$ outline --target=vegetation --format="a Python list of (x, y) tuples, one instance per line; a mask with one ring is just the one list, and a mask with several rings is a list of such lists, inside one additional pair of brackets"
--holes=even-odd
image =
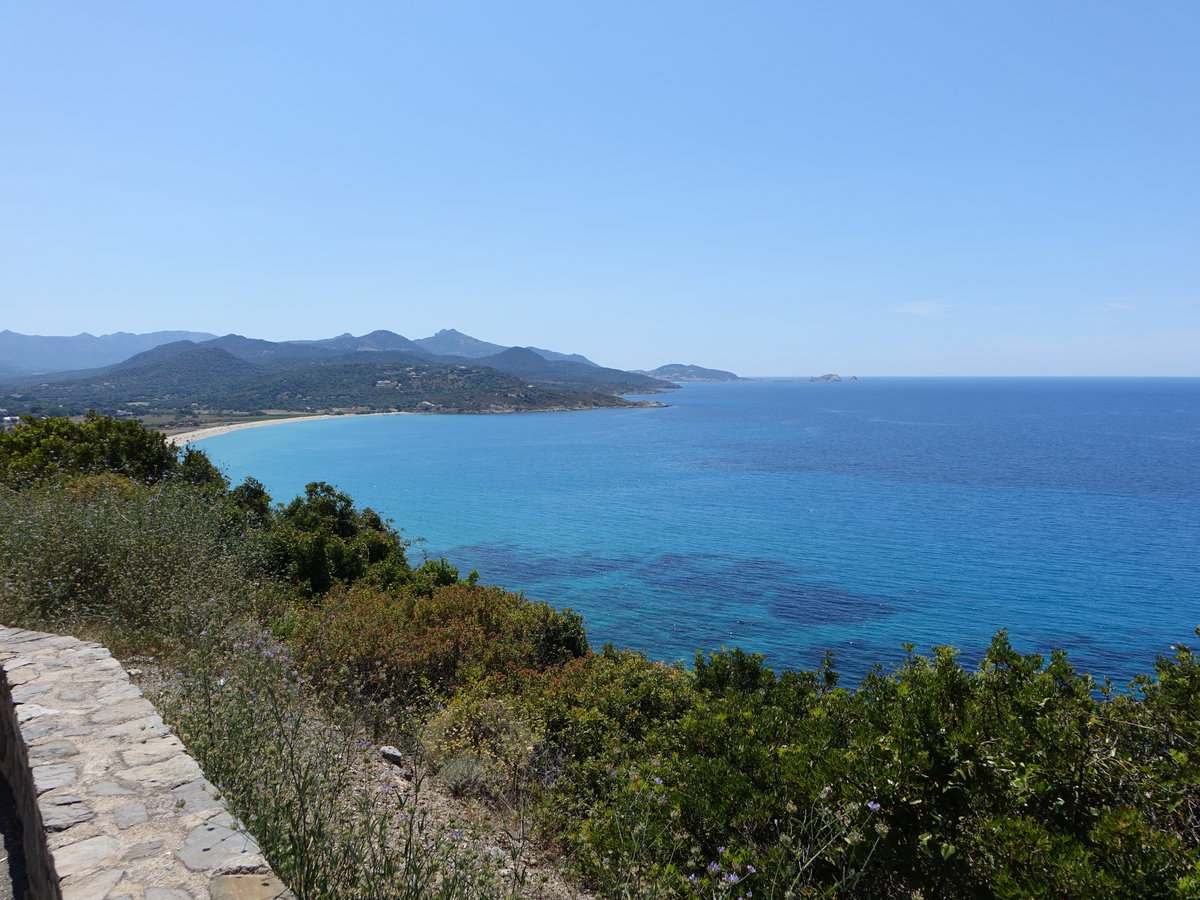
[(139, 414), (176, 414), (181, 420), (203, 411), (254, 413), (269, 409), (294, 413), (394, 411), (468, 413), (600, 408), (632, 405), (629, 401), (588, 388), (572, 390), (528, 383), (525, 379), (482, 366), (443, 366), (409, 362), (386, 362), (373, 353), (371, 362), (311, 363), (283, 371), (258, 368), (218, 349), (197, 350), (114, 373), (20, 387), (9, 392), (4, 405), (19, 412), (77, 415), (91, 408), (111, 412), (137, 410)]
[(675, 381), (737, 381), (741, 380), (736, 374), (728, 371), (708, 368), (693, 365), (675, 364), (667, 364), (659, 367), (646, 373), (654, 377)]
[(691, 668), (654, 663), (636, 652), (589, 648), (580, 617), (465, 578), (445, 560), (410, 561), (411, 547), (389, 524), (330, 485), (316, 482), (290, 503), (274, 505), (253, 479), (231, 489), (201, 454), (182, 455), (132, 424), (93, 417), (78, 426), (58, 420), (28, 422), (0, 439), (0, 621), (87, 633), (125, 652), (155, 653), (176, 673), (159, 702), (301, 898), (539, 896), (524, 880), (517, 836), (497, 858), (467, 829), (440, 827), (419, 810), (416, 797), (363, 792), (356, 778), (357, 740), (368, 736), (404, 747), (445, 787), (533, 825), (535, 839), (561, 853), (581, 885), (613, 898), (1200, 897), (1200, 660), (1182, 644), (1150, 673), (1119, 689), (1074, 670), (1065, 654), (1021, 655), (1000, 632), (977, 669), (965, 670), (950, 647), (913, 653), (893, 671), (875, 670), (854, 690), (840, 684), (832, 657), (819, 672), (773, 672), (760, 657), (731, 648), (699, 655)]
[(225, 478), (201, 451), (189, 449), (180, 452), (171, 447), (162, 434), (145, 429), (135, 421), (120, 421), (90, 412), (80, 423), (63, 418), (26, 418), (20, 427), (0, 438), (0, 481), (14, 482), (37, 481), (53, 476), (112, 474), (128, 476), (132, 481), (151, 485), (170, 478), (198, 485), (222, 488), (228, 486)]
[(78, 415), (92, 408), (109, 413), (193, 420), (201, 414), (260, 414), (265, 410), (294, 413), (392, 411), (475, 413), (630, 406), (617, 394), (655, 391), (672, 386), (645, 376), (567, 359), (549, 359), (529, 349), (511, 348), (476, 361), (427, 353), (416, 343), (389, 332), (376, 332), (359, 338), (349, 336), (314, 342), (268, 342), (229, 335), (197, 344), (187, 340), (160, 345), (117, 364), (94, 370), (9, 379), (1, 402), (9, 412), (45, 415)]

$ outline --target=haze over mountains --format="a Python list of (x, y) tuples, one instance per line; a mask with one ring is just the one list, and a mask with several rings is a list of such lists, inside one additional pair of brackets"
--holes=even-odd
[(215, 339), (216, 335), (201, 332), (179, 331), (164, 331), (142, 334), (120, 332), (99, 336), (83, 333), (72, 336), (26, 335), (3, 329), (0, 333), (0, 374), (25, 374), (90, 369), (114, 364), (142, 352), (163, 344), (176, 341), (191, 341), (198, 342)]
[[(215, 341), (238, 339), (238, 335), (219, 336), (211, 333), (184, 331), (163, 331), (141, 334), (121, 332), (97, 336), (86, 333), (70, 336), (26, 335), (3, 329), (0, 333), (0, 372), (6, 375), (43, 374), (67, 371), (82, 371), (114, 365), (142, 352), (175, 342), (188, 341), (200, 345), (211, 345)], [(449, 328), (427, 338), (410, 340), (388, 331), (378, 331), (357, 338), (347, 333), (332, 339), (277, 342), (297, 349), (296, 358), (304, 355), (301, 347), (314, 348), (313, 357), (327, 355), (328, 351), (407, 350), (437, 356), (452, 356), (475, 359), (506, 351), (509, 347), (480, 340)], [(597, 365), (584, 356), (534, 348), (528, 348), (547, 359), (571, 361)], [(272, 355), (265, 346), (276, 342), (260, 341), (264, 355)], [(277, 355), (282, 357), (292, 355), (285, 352)]]
[[(383, 329), (360, 336), (346, 334), (323, 340), (273, 342), (231, 334), (220, 337), (191, 332), (61, 337), (28, 336), (0, 331), (0, 362), (5, 389), (3, 405), (12, 412), (75, 414), (88, 409), (121, 412), (153, 410), (182, 417), (192, 410), (245, 414), (265, 410), (293, 412), (391, 410), (466, 412), (629, 405), (619, 394), (657, 392), (675, 385), (658, 376), (603, 367), (582, 356), (529, 347), (502, 347), (449, 329), (416, 341)], [(96, 366), (79, 363), (118, 359)], [(134, 345), (146, 348), (124, 355)]]

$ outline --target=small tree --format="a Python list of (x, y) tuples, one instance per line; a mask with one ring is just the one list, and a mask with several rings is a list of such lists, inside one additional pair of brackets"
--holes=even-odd
[(0, 435), (0, 480), (12, 484), (21, 484), (56, 475), (91, 475), (108, 472), (124, 475), (142, 483), (153, 484), (170, 477), (177, 477), (189, 483), (225, 488), (227, 483), (223, 475), (202, 451), (190, 448), (181, 451), (169, 444), (163, 434), (147, 429), (135, 420), (121, 420), (97, 414), (93, 410), (80, 422), (61, 417), (41, 418), (25, 416), (18, 427)]
[(278, 509), (272, 530), (271, 550), (280, 571), (307, 596), (325, 594), (335, 583), (348, 583), (372, 573), (379, 576), (378, 580), (385, 584), (406, 580), (410, 574), (405, 555), (406, 542), (371, 509), (356, 510), (350, 497), (325, 482), (312, 482), (305, 487), (305, 495)]

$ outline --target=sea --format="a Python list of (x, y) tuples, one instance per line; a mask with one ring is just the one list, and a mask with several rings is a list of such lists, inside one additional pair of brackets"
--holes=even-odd
[(773, 668), (818, 668), (827, 650), (850, 686), (875, 665), (891, 670), (905, 658), (907, 642), (923, 653), (940, 644), (957, 648), (965, 665), (975, 666), (1000, 628), (1022, 653), (1065, 651), (1078, 669), (1124, 684), (1182, 641), (1195, 643), (1200, 617), (1200, 378), (865, 378), (835, 382), (782, 379), (693, 384), (653, 397), (669, 407), (503, 415), (384, 415), (297, 421), (214, 436), (197, 442), (235, 482), (253, 475), (281, 502), (302, 492), (307, 482), (327, 481), (391, 520), (412, 541), (410, 560), (444, 556), (462, 572), (583, 615), (592, 644), (635, 648), (658, 660), (691, 662), (697, 653), (729, 646), (763, 654)]

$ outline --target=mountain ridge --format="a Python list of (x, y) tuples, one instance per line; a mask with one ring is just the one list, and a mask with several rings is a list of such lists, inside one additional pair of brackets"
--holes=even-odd
[[(645, 375), (584, 363), (561, 353), (555, 360), (532, 348), (509, 347), (483, 357), (441, 356), (397, 333), (380, 329), (359, 337), (347, 333), (323, 340), (275, 342), (233, 334), (197, 341), (186, 339), (167, 341), (106, 366), (6, 378), (1, 403), (9, 413), (75, 415), (90, 410), (178, 421), (200, 415), (223, 417), (262, 414), (266, 410), (306, 413), (332, 411), (506, 412), (545, 409), (578, 409), (638, 405), (619, 396), (628, 393), (653, 393), (675, 386)], [(471, 353), (496, 347), (455, 331), (451, 338)]]
[[(391, 331), (379, 329), (357, 337), (348, 332), (331, 338), (307, 340), (268, 341), (232, 333), (219, 336), (211, 333), (174, 330), (139, 334), (121, 331), (99, 336), (84, 332), (71, 336), (26, 335), (6, 329), (0, 332), (0, 374), (8, 381), (14, 377), (86, 372), (118, 364), (137, 354), (167, 344), (187, 340), (199, 345), (214, 342), (241, 358), (259, 362), (271, 359), (288, 360), (303, 357), (314, 359), (346, 352), (404, 351), (433, 358), (451, 356), (475, 360), (501, 353), (510, 347), (481, 340), (453, 329), (443, 329), (430, 337), (413, 340)], [(583, 355), (530, 347), (534, 352), (548, 360), (578, 363), (603, 368)]]
[[(232, 333), (216, 337), (204, 332), (164, 331), (142, 335), (120, 332), (99, 338), (85, 333), (71, 337), (24, 336), (7, 330), (0, 334), (18, 361), (55, 364), (75, 363), (76, 368), (36, 373), (14, 371), (13, 358), (0, 355), (0, 403), (8, 413), (77, 415), (89, 410), (180, 420), (201, 413), (213, 416), (245, 415), (268, 410), (308, 413), (319, 411), (377, 411), (501, 412), (543, 409), (585, 409), (599, 406), (658, 405), (625, 400), (621, 395), (656, 393), (679, 387), (673, 380), (739, 381), (732, 372), (673, 364), (647, 372), (610, 369), (578, 354), (565, 354), (532, 347), (503, 347), (448, 328), (416, 341), (384, 328), (357, 337), (349, 332), (319, 340), (271, 341)], [(142, 348), (105, 366), (80, 366), (130, 345)], [(72, 346), (86, 348), (77, 358), (65, 353)]]
[(643, 374), (669, 381), (710, 382), (720, 382), (739, 381), (744, 380), (732, 372), (687, 364), (674, 363), (660, 366), (655, 369), (647, 371), (636, 370)]
[(0, 369), (6, 370), (6, 375), (45, 374), (62, 371), (98, 368), (120, 362), (138, 353), (166, 343), (182, 340), (210, 340), (218, 336), (210, 333), (177, 330), (152, 332), (140, 334), (120, 331), (98, 336), (85, 332), (70, 336), (25, 335), (7, 329), (0, 331)]

